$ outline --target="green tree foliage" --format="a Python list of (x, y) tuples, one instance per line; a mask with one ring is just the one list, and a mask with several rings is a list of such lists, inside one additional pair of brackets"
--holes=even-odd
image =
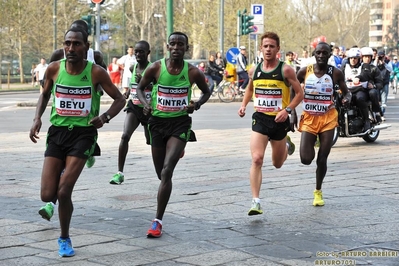
[[(281, 50), (291, 50), (300, 53), (300, 49), (309, 48), (309, 43), (316, 37), (322, 35), (326, 36), (328, 41), (333, 41), (341, 45), (350, 46), (354, 43), (361, 45), (366, 45), (368, 41), (368, 27), (369, 15), (366, 0), (345, 0), (341, 1), (327, 0), (270, 0), (266, 2), (246, 0), (224, 0), (224, 18), (219, 17), (221, 0), (173, 0), (173, 30), (185, 32), (189, 36), (190, 48), (187, 56), (194, 58), (208, 58), (209, 54), (218, 51), (220, 43), (219, 22), (223, 19), (223, 35), (224, 43), (223, 50), (237, 46), (237, 11), (245, 9), (250, 13), (251, 4), (261, 3), (265, 6), (264, 25), (264, 31), (275, 31), (281, 36)], [(54, 1), (57, 3), (57, 26), (56, 47), (62, 47), (63, 35), (73, 21), (80, 18), (84, 15), (95, 15), (93, 8), (84, 0), (53, 0), (48, 1), (26, 0), (0, 0), (0, 7), (2, 11), (0, 18), (0, 57), (6, 60), (17, 59), (20, 63), (20, 69), (29, 74), (31, 63), (38, 63), (41, 57), (49, 59), (53, 50), (54, 42), (53, 7)], [(152, 59), (154, 60), (166, 55), (167, 27), (166, 0), (106, 0), (101, 7), (101, 16), (106, 17), (110, 27), (108, 34), (113, 38), (100, 44), (100, 49), (107, 54), (106, 59), (114, 56), (119, 57), (126, 53), (126, 47), (134, 45), (138, 40), (147, 40), (152, 48)], [(240, 43), (250, 47), (252, 55), (256, 44), (248, 35), (239, 37)], [(92, 35), (89, 40), (94, 43)]]
[[(2, 11), (2, 15), (0, 19), (1, 45), (2, 58), (8, 60), (18, 60), (21, 73), (30, 73), (31, 65), (39, 63), (41, 57), (49, 59), (53, 51), (54, 36), (53, 13), (53, 1), (21, 0), (15, 0), (11, 1), (3, 0), (1, 3)], [(90, 7), (80, 4), (78, 0), (63, 1), (58, 0), (57, 9), (57, 24), (58, 32), (56, 41), (57, 47), (62, 47), (63, 35), (73, 20), (80, 18), (80, 14), (87, 11)], [(23, 82), (23, 75), (21, 75), (21, 82)]]
[(394, 49), (396, 52), (399, 47), (399, 34), (398, 36), (399, 30), (399, 7), (396, 7), (392, 18), (392, 25), (390, 26), (388, 26), (388, 33), (385, 37), (385, 41), (387, 45), (390, 49), (389, 49), (391, 53)]

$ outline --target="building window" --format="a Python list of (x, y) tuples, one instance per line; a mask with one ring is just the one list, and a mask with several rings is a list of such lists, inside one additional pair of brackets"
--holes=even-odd
[(370, 9), (383, 9), (384, 6), (382, 1), (378, 3), (371, 3), (370, 5)]
[(391, 9), (391, 2), (387, 2), (386, 5), (386, 9)]

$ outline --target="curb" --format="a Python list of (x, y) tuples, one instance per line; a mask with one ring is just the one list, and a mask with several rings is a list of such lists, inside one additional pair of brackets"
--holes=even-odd
[(24, 90), (4, 90), (0, 89), (0, 95), (14, 94), (18, 94), (27, 93), (37, 92), (39, 96), (39, 91), (38, 89)]
[[(30, 101), (28, 102), (20, 102), (15, 105), (18, 107), (36, 107), (37, 103), (37, 101)], [(216, 98), (211, 98), (205, 103), (225, 103), (220, 100), (221, 99)], [(103, 105), (107, 105), (112, 104), (112, 102), (114, 101), (106, 99), (108, 100), (102, 100), (99, 102)], [(232, 102), (240, 102), (242, 101), (242, 97), (237, 97), (239, 98), (235, 98)], [(51, 106), (52, 104), (52, 103), (51, 99), (47, 105), (47, 106)], [(197, 98), (192, 98), (194, 101), (199, 99)], [(226, 104), (228, 104), (227, 102)]]

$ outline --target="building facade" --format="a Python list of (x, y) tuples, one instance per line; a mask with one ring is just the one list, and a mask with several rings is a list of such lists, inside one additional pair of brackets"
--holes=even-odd
[[(385, 49), (391, 50), (396, 47), (398, 40), (398, 19), (394, 9), (399, 8), (399, 0), (370, 0), (370, 13), (369, 36), (369, 46), (373, 48), (380, 50)], [(389, 31), (390, 26), (396, 31), (396, 36), (392, 36), (392, 35)], [(394, 41), (389, 41), (386, 37), (388, 34)]]

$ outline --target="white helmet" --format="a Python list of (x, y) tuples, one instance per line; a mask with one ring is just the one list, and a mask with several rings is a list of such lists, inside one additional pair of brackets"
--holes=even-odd
[(348, 52), (347, 57), (350, 58), (360, 58), (361, 53), (359, 48), (351, 48)]
[(361, 55), (364, 56), (373, 56), (373, 52), (372, 48), (368, 47), (364, 47), (359, 51), (361, 51)]

